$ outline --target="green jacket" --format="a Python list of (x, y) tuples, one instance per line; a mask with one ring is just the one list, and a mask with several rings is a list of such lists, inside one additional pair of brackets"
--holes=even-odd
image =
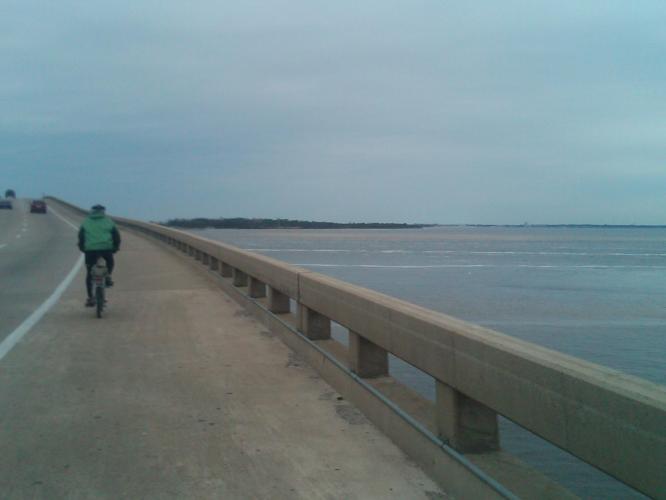
[(111, 251), (116, 252), (120, 246), (120, 235), (113, 220), (108, 217), (102, 212), (92, 211), (86, 218), (80, 227), (78, 237), (79, 241), (78, 245), (81, 252), (94, 251)]

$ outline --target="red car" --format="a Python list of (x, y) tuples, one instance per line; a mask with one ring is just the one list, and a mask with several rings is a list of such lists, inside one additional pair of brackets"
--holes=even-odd
[(44, 215), (47, 211), (46, 203), (44, 201), (40, 200), (33, 200), (31, 203), (30, 208), (30, 212), (33, 213), (44, 213)]

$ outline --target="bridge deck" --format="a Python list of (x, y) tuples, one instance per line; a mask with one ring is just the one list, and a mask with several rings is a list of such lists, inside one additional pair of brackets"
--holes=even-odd
[[(79, 274), (60, 301), (4, 359), (0, 360), (0, 491), (7, 498), (442, 498), (441, 490), (381, 433), (283, 345), (187, 263), (150, 242), (125, 232), (123, 249), (117, 256), (116, 286), (110, 290), (108, 315), (100, 321), (83, 304), (83, 272)], [(74, 232), (61, 223), (63, 232), (68, 231), (74, 243)], [(72, 214), (64, 214), (77, 225), (79, 219)]]

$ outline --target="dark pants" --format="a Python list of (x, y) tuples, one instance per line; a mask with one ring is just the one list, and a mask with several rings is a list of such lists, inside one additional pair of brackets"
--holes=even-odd
[(114, 259), (112, 251), (108, 250), (109, 251), (85, 251), (85, 262), (87, 271), (86, 280), (86, 286), (88, 298), (92, 298), (92, 281), (91, 270), (101, 256), (105, 260), (109, 275), (111, 275), (114, 267)]

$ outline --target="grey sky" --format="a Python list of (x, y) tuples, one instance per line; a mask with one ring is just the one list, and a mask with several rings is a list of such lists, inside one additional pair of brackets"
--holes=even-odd
[(0, 4), (0, 189), (15, 187), (20, 195), (54, 194), (83, 205), (101, 201), (117, 214), (160, 220), (175, 216), (255, 216), (337, 220), (466, 223), (666, 223), (666, 1), (475, 2), (374, 0), (357, 2), (289, 1), (123, 1), (108, 2), (3, 0)]

